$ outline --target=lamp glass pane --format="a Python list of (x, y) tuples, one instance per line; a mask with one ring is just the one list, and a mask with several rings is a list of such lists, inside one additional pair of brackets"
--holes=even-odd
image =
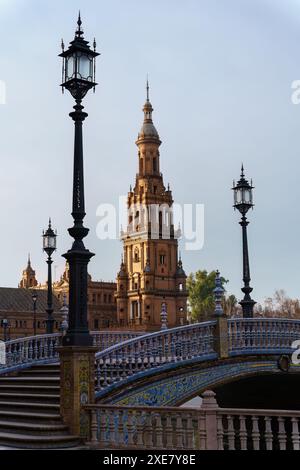
[(251, 190), (249, 189), (244, 189), (244, 202), (248, 204), (251, 203)]
[(73, 55), (66, 58), (66, 81), (71, 80), (69, 79), (73, 78), (75, 70), (75, 58)]
[(243, 202), (243, 192), (241, 188), (237, 188), (236, 191), (236, 203), (239, 204)]
[(89, 56), (85, 54), (81, 54), (78, 58), (78, 72), (79, 78), (86, 80), (88, 80), (90, 76), (90, 66), (91, 62)]

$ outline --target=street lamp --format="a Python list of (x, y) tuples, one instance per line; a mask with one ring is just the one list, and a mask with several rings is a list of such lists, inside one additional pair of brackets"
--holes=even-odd
[(8, 338), (7, 333), (8, 325), (8, 321), (7, 319), (3, 319), (2, 323), (3, 325), (3, 334), (4, 342), (7, 342)]
[(240, 224), (242, 226), (243, 248), (243, 277), (244, 287), (241, 289), (244, 294), (244, 299), (239, 303), (242, 307), (244, 318), (252, 318), (254, 306), (257, 303), (252, 299), (250, 295), (253, 290), (250, 286), (251, 276), (250, 278), (249, 256), (248, 252), (247, 229), (249, 223), (246, 217), (247, 212), (254, 207), (253, 200), (253, 191), (254, 187), (245, 178), (243, 164), (242, 167), (241, 176), (237, 184), (233, 183), (234, 199), (234, 209), (238, 209), (242, 216)]
[(46, 326), (46, 334), (53, 334), (53, 327), (54, 323), (53, 314), (53, 304), (52, 281), (52, 264), (53, 262), (51, 256), (56, 250), (56, 245), (57, 233), (53, 231), (51, 224), (51, 219), (49, 219), (49, 225), (47, 230), (43, 232), (43, 250), (48, 256), (47, 260), (48, 268), (47, 294), (47, 307), (46, 311), (47, 315)]
[(73, 112), (69, 113), (75, 124), (74, 167), (73, 192), (73, 203), (72, 216), (75, 224), (69, 229), (69, 233), (74, 239), (73, 246), (64, 256), (69, 263), (70, 271), (69, 300), (69, 325), (67, 333), (63, 340), (63, 346), (91, 346), (93, 341), (88, 329), (87, 312), (87, 285), (88, 279), (87, 266), (94, 254), (84, 247), (83, 239), (88, 235), (89, 229), (84, 227), (83, 222), (85, 215), (83, 148), (83, 139), (82, 132), (83, 122), (88, 115), (83, 111), (82, 100), (90, 89), (96, 87), (95, 76), (95, 63), (97, 55), (95, 39), (93, 45), (93, 50), (89, 47), (89, 42), (84, 39), (83, 35), (81, 18), (79, 13), (77, 25), (78, 25), (74, 40), (70, 43), (69, 48), (65, 51), (63, 42), (61, 56), (63, 61), (62, 68), (62, 90), (67, 89), (76, 101)]
[(36, 327), (36, 319), (37, 303), (37, 299), (38, 297), (36, 291), (33, 291), (32, 295), (33, 305), (33, 315), (34, 313), (33, 323), (34, 335), (35, 337), (37, 332)]

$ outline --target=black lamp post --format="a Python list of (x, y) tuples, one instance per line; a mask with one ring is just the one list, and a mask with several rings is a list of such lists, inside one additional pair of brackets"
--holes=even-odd
[(38, 297), (36, 291), (33, 291), (32, 295), (33, 305), (33, 315), (34, 313), (33, 322), (34, 335), (35, 337), (37, 333), (36, 324), (36, 319), (37, 303), (37, 299)]
[(83, 122), (88, 115), (83, 110), (82, 101), (88, 91), (96, 86), (95, 77), (95, 61), (97, 56), (95, 39), (93, 45), (93, 50), (89, 47), (89, 42), (84, 39), (83, 35), (81, 18), (79, 13), (78, 26), (74, 40), (70, 43), (69, 47), (65, 52), (63, 42), (60, 56), (63, 60), (62, 75), (62, 90), (67, 89), (76, 101), (73, 112), (69, 113), (75, 124), (74, 167), (73, 194), (73, 205), (72, 216), (74, 220), (74, 226), (68, 230), (74, 241), (71, 250), (63, 256), (67, 259), (70, 269), (69, 304), (69, 324), (67, 333), (63, 340), (63, 346), (90, 346), (94, 343), (88, 329), (87, 312), (87, 283), (88, 279), (87, 266), (94, 254), (84, 247), (83, 239), (88, 235), (89, 229), (84, 227), (83, 222), (85, 215), (83, 149), (83, 143), (82, 130)]
[(43, 234), (43, 250), (48, 256), (47, 260), (48, 268), (47, 294), (47, 307), (46, 311), (47, 315), (46, 326), (46, 334), (52, 334), (53, 332), (54, 319), (53, 318), (53, 304), (52, 281), (52, 264), (53, 262), (51, 256), (56, 250), (56, 245), (57, 233), (53, 231), (51, 224), (51, 219), (49, 219), (49, 225), (47, 230)]
[(243, 246), (243, 277), (244, 287), (241, 289), (244, 294), (244, 299), (239, 303), (242, 307), (244, 318), (252, 318), (254, 306), (257, 303), (252, 299), (250, 295), (253, 290), (250, 286), (251, 276), (250, 278), (249, 256), (248, 252), (247, 229), (249, 223), (246, 217), (247, 212), (254, 207), (253, 200), (253, 191), (254, 187), (245, 178), (244, 171), (244, 167), (242, 166), (241, 176), (237, 184), (233, 183), (234, 199), (234, 208), (239, 210), (242, 216), (240, 224), (242, 226)]

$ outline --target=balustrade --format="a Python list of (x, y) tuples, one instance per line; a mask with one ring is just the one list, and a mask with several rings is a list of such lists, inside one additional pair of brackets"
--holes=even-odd
[(245, 351), (251, 352), (269, 350), (281, 350), (286, 349), (292, 351), (291, 346), (294, 340), (300, 340), (300, 320), (261, 318), (255, 318), (251, 319), (232, 319), (228, 320), (228, 327), (229, 349), (230, 353), (237, 353)]
[(165, 364), (176, 362), (199, 357), (217, 356), (214, 350), (214, 334), (216, 322), (212, 321), (203, 323), (176, 328), (157, 333), (153, 333), (133, 339), (107, 349), (96, 354), (96, 390), (100, 391), (113, 384), (121, 381), (134, 374), (159, 367)]
[(299, 428), (300, 411), (261, 410), (241, 409), (223, 409), (218, 407), (217, 402), (213, 407), (211, 401), (214, 394), (210, 392), (206, 392), (210, 398), (206, 406), (204, 397), (203, 405), (199, 408), (119, 406), (109, 405), (89, 405), (84, 407), (91, 420), (89, 445), (97, 448), (108, 449), (124, 449), (209, 450), (299, 450), (300, 437)]

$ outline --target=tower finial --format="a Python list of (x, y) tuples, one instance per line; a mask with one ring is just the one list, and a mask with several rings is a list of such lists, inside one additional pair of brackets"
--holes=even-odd
[(31, 266), (31, 256), (29, 252), (28, 255), (28, 266)]
[(146, 86), (147, 94), (147, 102), (148, 102), (151, 100), (149, 99), (150, 93), (149, 80), (148, 73), (147, 76), (147, 82)]
[(241, 176), (243, 179), (244, 175), (244, 166), (242, 162), (241, 171)]

